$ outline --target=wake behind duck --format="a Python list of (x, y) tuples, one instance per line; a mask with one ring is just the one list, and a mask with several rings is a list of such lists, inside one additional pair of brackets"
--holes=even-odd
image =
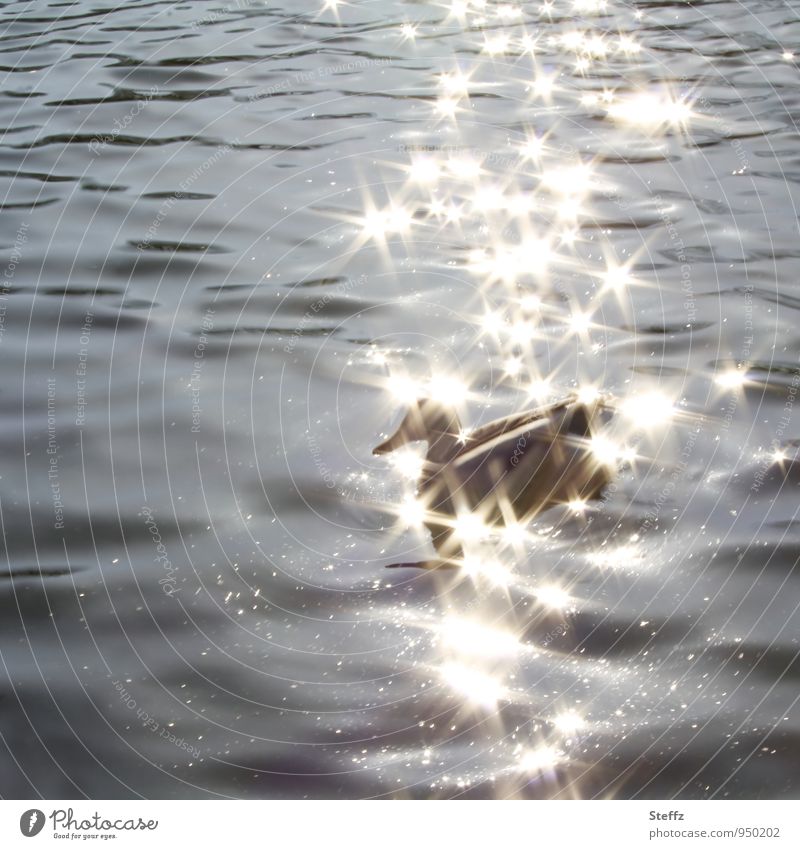
[(456, 567), (465, 561), (462, 541), (457, 531), (457, 518), (466, 514), (476, 514), (485, 525), (524, 523), (551, 507), (572, 501), (595, 499), (612, 478), (613, 469), (598, 460), (591, 449), (591, 441), (602, 404), (600, 400), (588, 403), (572, 396), (557, 403), (497, 419), (465, 435), (456, 410), (428, 397), (413, 404), (394, 434), (374, 449), (376, 455), (386, 454), (414, 441), (426, 441), (428, 446), (418, 487), (418, 498), (425, 510), (425, 522), (439, 556), (438, 560), (391, 565), (425, 568)]

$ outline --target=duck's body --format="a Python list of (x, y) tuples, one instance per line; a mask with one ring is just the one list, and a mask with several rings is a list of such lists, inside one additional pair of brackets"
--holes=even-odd
[(463, 558), (462, 543), (454, 529), (456, 517), (472, 513), (487, 525), (527, 521), (548, 508), (577, 499), (586, 500), (596, 497), (611, 478), (611, 470), (597, 460), (590, 448), (593, 421), (598, 413), (598, 404), (586, 404), (573, 397), (559, 403), (498, 419), (463, 436), (456, 411), (429, 399), (419, 401), (409, 412), (394, 435), (373, 450), (375, 454), (387, 453), (411, 441), (426, 440), (428, 447), (418, 493), (429, 517), (426, 522), (441, 560), (410, 565), (429, 567), (452, 564)]

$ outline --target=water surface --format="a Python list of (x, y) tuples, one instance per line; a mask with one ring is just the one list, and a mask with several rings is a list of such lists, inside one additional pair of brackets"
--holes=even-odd
[[(3, 797), (265, 797), (796, 798), (800, 692), (797, 493), (798, 273), (798, 8), (784, 2), (644, 3), (434, 3), (173, 2), (77, 3), (2, 4), (2, 216), (0, 508), (4, 547), (0, 579), (2, 792)], [(622, 406), (608, 435), (625, 455), (613, 487), (596, 503), (550, 510), (531, 525), (486, 539), (469, 575), (383, 568), (429, 554), (425, 533), (403, 523), (407, 467), (370, 453), (401, 416), (403, 389), (435, 379), (440, 391), (469, 390), (461, 411), (470, 425), (593, 385)]]

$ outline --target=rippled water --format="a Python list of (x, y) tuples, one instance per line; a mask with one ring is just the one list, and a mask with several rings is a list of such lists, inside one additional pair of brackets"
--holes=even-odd
[[(168, 2), (79, 3), (2, 4), (2, 217), (0, 507), (5, 554), (0, 580), (2, 793), (6, 797), (793, 797), (798, 793), (800, 622), (796, 389), (799, 383), (797, 186), (800, 173), (797, 5), (780, 2), (634, 3), (400, 3)], [(391, 390), (432, 377), (445, 389), (469, 387), (463, 418), (471, 425), (594, 384), (619, 405), (611, 433), (628, 450), (612, 487), (595, 503), (555, 509), (488, 542), (470, 574), (383, 568), (429, 555), (425, 533), (403, 525), (404, 468), (370, 452), (399, 419), (402, 404)]]

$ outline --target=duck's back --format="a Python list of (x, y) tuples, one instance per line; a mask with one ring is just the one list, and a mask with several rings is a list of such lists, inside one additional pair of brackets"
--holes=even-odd
[(464, 448), (453, 461), (438, 468), (427, 468), (421, 488), (439, 511), (448, 512), (454, 509), (479, 509), (487, 521), (498, 521), (511, 504), (517, 518), (533, 515), (557, 503), (579, 497), (591, 498), (605, 485), (609, 476), (599, 469), (588, 447), (593, 411), (573, 399), (542, 408), (528, 411), (493, 422), (472, 432)]
[[(591, 414), (586, 405), (577, 403), (573, 397), (556, 403), (515, 414), (490, 422), (470, 432), (467, 437), (465, 447), (461, 454), (491, 442), (496, 438), (546, 419), (553, 419), (565, 425), (571, 432), (588, 435)], [(572, 412), (569, 418), (569, 423), (565, 421), (564, 414), (570, 411), (570, 407)]]

